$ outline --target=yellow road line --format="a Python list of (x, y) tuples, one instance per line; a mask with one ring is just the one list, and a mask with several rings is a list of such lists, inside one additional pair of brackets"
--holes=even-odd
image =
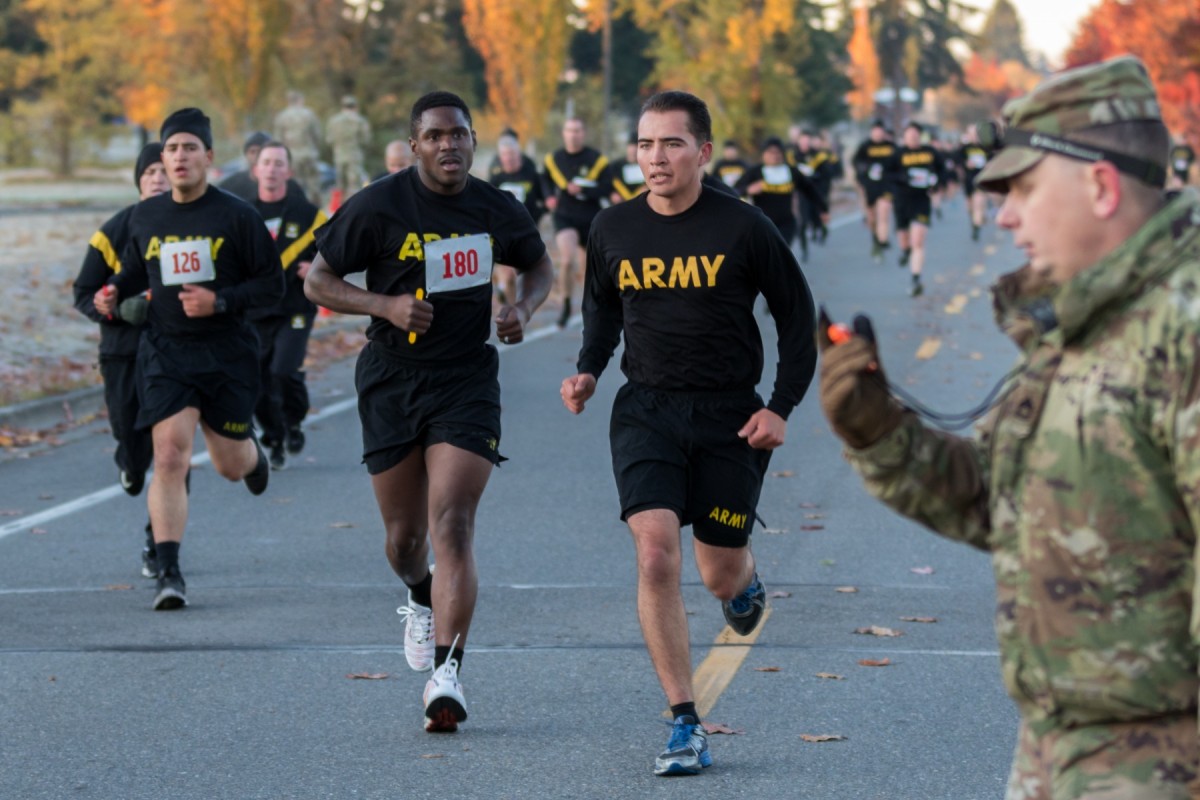
[[(701, 718), (707, 716), (721, 695), (732, 681), (764, 627), (772, 611), (768, 606), (757, 628), (746, 636), (741, 636), (725, 625), (714, 641), (714, 647), (696, 669), (693, 676), (693, 684), (696, 707)], [(670, 718), (669, 708), (663, 716)]]

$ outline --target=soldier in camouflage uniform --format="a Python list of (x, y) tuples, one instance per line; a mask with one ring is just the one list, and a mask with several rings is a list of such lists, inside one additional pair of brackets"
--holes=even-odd
[(342, 110), (329, 119), (326, 126), (326, 138), (333, 151), (333, 158), (337, 176), (337, 187), (342, 193), (343, 202), (363, 186), (366, 176), (364, 165), (364, 149), (370, 142), (371, 135), (369, 122), (357, 111), (357, 102), (353, 96), (345, 95), (342, 101)]
[(834, 347), (823, 327), (822, 407), (871, 493), (900, 513), (947, 537), (992, 553), (998, 598), (996, 620), (1005, 682), (1022, 718), (1008, 800), (1159, 800), (1199, 797), (1197, 728), (1197, 614), (1194, 604), (1196, 533), (1200, 520), (1200, 197), (1189, 191), (1167, 204), (1162, 193), (1168, 145), (1153, 87), (1140, 61), (1125, 57), (1059, 74), (1005, 108), (1004, 145), (976, 179), (984, 189), (1007, 193), (998, 217), (1031, 261), (994, 287), (997, 320), (1024, 352), (1017, 373), (972, 440), (928, 428), (888, 394), (870, 325), (856, 320), (856, 335)]
[(274, 121), (274, 138), (284, 143), (291, 153), (293, 179), (301, 185), (308, 200), (318, 207), (322, 205), (318, 164), (321, 135), (320, 123), (315, 113), (304, 105), (304, 95), (297, 91), (289, 91), (287, 95), (289, 106), (277, 114)]

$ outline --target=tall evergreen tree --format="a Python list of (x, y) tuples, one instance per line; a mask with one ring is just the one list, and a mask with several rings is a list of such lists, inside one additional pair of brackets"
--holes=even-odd
[(1011, 0), (996, 0), (986, 18), (979, 39), (978, 53), (985, 58), (999, 63), (1013, 61), (1029, 67), (1029, 60), (1024, 46), (1023, 23)]

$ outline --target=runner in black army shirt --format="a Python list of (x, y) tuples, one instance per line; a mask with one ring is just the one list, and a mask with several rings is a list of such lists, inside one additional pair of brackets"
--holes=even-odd
[[(536, 226), (545, 212), (545, 197), (543, 193), (541, 178), (533, 161), (521, 152), (518, 139), (511, 133), (503, 133), (497, 141), (497, 155), (489, 169), (489, 183), (514, 195), (525, 206)], [(502, 304), (509, 302), (516, 296), (517, 273), (511, 267), (497, 263), (494, 268), (493, 279), (497, 300)]]
[(182, 109), (165, 119), (160, 136), (172, 191), (139, 203), (130, 219), (130, 239), (122, 255), (123, 270), (93, 299), (99, 313), (110, 314), (121, 300), (151, 288), (147, 327), (138, 346), (139, 410), (137, 426), (153, 428), (154, 470), (148, 501), (159, 564), (158, 589), (153, 606), (158, 611), (186, 606), (184, 582), (178, 566), (178, 551), (188, 518), (186, 482), (197, 423), (201, 428), (215, 470), (229, 480), (244, 480), (252, 493), (261, 494), (266, 488), (269, 470), (265, 455), (252, 438), (252, 415), (258, 392), (257, 338), (243, 316), (248, 309), (277, 302), (284, 288), (278, 256), (261, 218), (250, 205), (206, 182), (212, 159), (210, 120), (199, 109)]
[[(703, 101), (683, 92), (662, 92), (646, 101), (639, 123), (639, 159), (650, 193), (602, 211), (593, 227), (584, 300), (584, 339), (575, 375), (563, 381), (560, 393), (568, 410), (581, 413), (624, 332), (625, 346), (621, 367), (628, 379), (614, 401), (610, 431), (613, 464), (622, 513), (633, 535), (638, 563), (638, 610), (649, 653), (675, 718), (669, 745), (656, 761), (656, 775), (694, 774), (712, 763), (695, 705), (686, 619), (680, 591), (681, 525), (692, 525), (697, 567), (707, 588), (721, 600), (729, 626), (744, 636), (757, 626), (765, 607), (765, 593), (747, 542), (771, 449), (783, 444), (788, 415), (804, 396), (815, 369), (813, 301), (789, 245), (761, 212), (726, 194), (701, 186), (701, 172), (711, 155), (711, 121)], [(763, 366), (763, 345), (752, 307), (760, 291), (765, 297), (779, 334), (779, 362), (774, 390), (766, 407), (755, 391)]]
[[(425, 688), (425, 729), (436, 732), (452, 732), (467, 715), (458, 673), (478, 591), (473, 546), (475, 511), (494, 464), (499, 462), (500, 415), (497, 352), (489, 345), (493, 257), (523, 273), (514, 305), (502, 306), (495, 320), (501, 343), (518, 343), (531, 314), (546, 297), (554, 275), (543, 242), (527, 211), (512, 195), (469, 175), (476, 144), (467, 104), (449, 92), (434, 92), (419, 99), (411, 111), (411, 139), (417, 166), (376, 182), (354, 195), (317, 234), (318, 253), (305, 284), (308, 297), (336, 311), (371, 315), (367, 345), (360, 355), (356, 375), (366, 463), (386, 529), (388, 562), (409, 588), (404, 653), (413, 670), (435, 669)], [(344, 281), (345, 274), (366, 270), (366, 291)], [(434, 576), (428, 564), (430, 543), (438, 566)]]
[(979, 143), (974, 127), (968, 127), (963, 138), (963, 143), (959, 149), (956, 161), (962, 171), (963, 184), (972, 226), (972, 240), (977, 242), (980, 230), (985, 221), (987, 205), (987, 194), (975, 187), (975, 178), (982, 170), (991, 156), (989, 150)]
[(807, 261), (808, 247), (807, 238), (804, 228), (798, 225), (794, 208), (794, 197), (803, 197), (822, 215), (827, 212), (827, 206), (812, 182), (795, 167), (786, 163), (783, 143), (779, 138), (771, 137), (764, 142), (762, 154), (763, 163), (748, 170), (739, 180), (734, 188), (740, 193), (748, 197), (773, 222), (789, 246), (799, 234), (803, 262)]
[(286, 283), (285, 295), (277, 305), (253, 310), (247, 317), (255, 323), (260, 345), (260, 393), (255, 412), (262, 434), (261, 441), (270, 451), (269, 460), (273, 469), (282, 469), (286, 463), (285, 451), (294, 455), (302, 451), (305, 441), (302, 423), (310, 407), (303, 366), (317, 308), (304, 294), (303, 283), (316, 252), (314, 230), (326, 221), (325, 215), (300, 192), (289, 192), (288, 185), (291, 176), (290, 153), (280, 141), (267, 141), (262, 147), (254, 169), (258, 195), (253, 204), (263, 218), (279, 252)]
[[(137, 429), (135, 423), (140, 406), (137, 397), (136, 358), (147, 302), (144, 297), (131, 297), (122, 302), (110, 317), (96, 312), (93, 298), (121, 268), (120, 255), (129, 238), (129, 222), (136, 204), (127, 207), (106, 222), (93, 235), (74, 287), (75, 308), (100, 325), (99, 366), (104, 386), (105, 401), (112, 434), (117, 443), (114, 459), (119, 469), (120, 486), (132, 497), (141, 494), (146, 474), (152, 462), (152, 439), (149, 431)], [(169, 190), (170, 186), (161, 158), (162, 148), (158, 142), (147, 144), (139, 154), (134, 171), (134, 179), (142, 201)], [(157, 578), (158, 568), (151, 524), (145, 526), (146, 542), (142, 551), (143, 576)]]
[(857, 182), (861, 190), (867, 224), (872, 237), (872, 257), (881, 261), (883, 252), (890, 246), (890, 233), (892, 217), (893, 191), (888, 172), (891, 168), (891, 162), (897, 148), (889, 138), (887, 129), (881, 120), (873, 123), (867, 140), (860, 144), (852, 160)]
[(918, 123), (910, 122), (905, 128), (902, 145), (895, 153), (890, 161), (889, 172), (895, 191), (895, 214), (899, 243), (902, 251), (900, 266), (909, 266), (911, 273), (911, 295), (915, 297), (923, 293), (921, 277), (925, 260), (927, 231), (931, 223), (932, 204), (929, 193), (943, 182), (943, 157), (934, 147), (921, 143), (922, 129)]
[(614, 204), (632, 199), (646, 190), (645, 180), (636, 159), (637, 147), (637, 134), (635, 130), (626, 144), (626, 157), (609, 163), (607, 170), (607, 180), (612, 189), (610, 201)]
[(575, 265), (586, 271), (585, 250), (592, 221), (601, 208), (601, 201), (610, 191), (606, 181), (608, 161), (600, 152), (584, 144), (586, 129), (581, 119), (569, 119), (564, 122), (562, 135), (565, 146), (545, 156), (543, 174), (547, 208), (552, 212), (559, 258), (558, 291), (563, 303), (558, 320), (559, 327), (565, 327), (571, 315), (571, 300), (575, 283)]
[(741, 157), (740, 148), (735, 140), (726, 140), (722, 147), (722, 158), (713, 163), (709, 173), (717, 178), (730, 188), (734, 187), (746, 171), (750, 169), (751, 165)]

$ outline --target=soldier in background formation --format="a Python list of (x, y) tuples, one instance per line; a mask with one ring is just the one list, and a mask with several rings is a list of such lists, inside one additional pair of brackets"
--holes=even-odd
[(274, 122), (274, 138), (284, 144), (291, 154), (294, 179), (302, 188), (307, 199), (317, 206), (321, 205), (320, 181), (318, 166), (319, 153), (322, 139), (320, 123), (315, 113), (305, 106), (303, 94), (295, 90), (287, 92), (288, 106), (276, 115)]
[(369, 122), (359, 113), (356, 98), (347, 94), (342, 98), (340, 111), (330, 118), (326, 126), (326, 140), (331, 147), (336, 175), (336, 189), (341, 192), (342, 203), (363, 186), (366, 176), (364, 164), (365, 148), (370, 144), (371, 134)]

